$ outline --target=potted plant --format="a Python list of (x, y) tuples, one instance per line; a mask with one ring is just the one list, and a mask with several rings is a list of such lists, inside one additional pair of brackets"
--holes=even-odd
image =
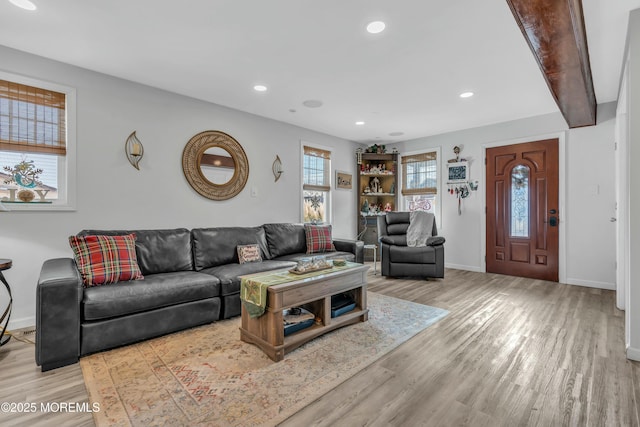
[(34, 192), (30, 190), (38, 185), (42, 185), (38, 178), (43, 172), (43, 170), (34, 166), (34, 160), (27, 160), (26, 156), (23, 156), (21, 162), (12, 167), (8, 166), (3, 167), (4, 171), (8, 172), (11, 178), (4, 181), (5, 184), (10, 184), (15, 182), (21, 189), (17, 194), (18, 199), (24, 202), (29, 202), (33, 200), (35, 196)]

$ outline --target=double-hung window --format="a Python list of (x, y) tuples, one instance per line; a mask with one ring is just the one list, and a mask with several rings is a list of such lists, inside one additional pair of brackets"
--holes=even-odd
[[(68, 134), (69, 98), (74, 98), (72, 90), (44, 83), (41, 85), (30, 79), (3, 79), (8, 75), (0, 74), (0, 199), (9, 210), (70, 208), (69, 182), (73, 175), (69, 167), (69, 139)], [(29, 80), (29, 85), (15, 80)]]
[(431, 151), (422, 153), (406, 155), (402, 157), (401, 161), (402, 167), (402, 193), (404, 206), (407, 211), (413, 211), (420, 210), (430, 212), (435, 214), (437, 223), (439, 224), (438, 194), (438, 155), (437, 151)]
[(309, 146), (303, 144), (303, 222), (308, 223), (330, 223), (330, 164), (331, 152), (327, 150)]

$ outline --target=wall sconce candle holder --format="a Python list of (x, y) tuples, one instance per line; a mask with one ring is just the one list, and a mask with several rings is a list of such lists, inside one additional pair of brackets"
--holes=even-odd
[(282, 163), (278, 155), (276, 155), (276, 159), (274, 161), (272, 165), (272, 171), (274, 175), (275, 179), (275, 182), (277, 182), (281, 176), (283, 172), (282, 165)]
[(136, 135), (136, 130), (130, 134), (125, 143), (125, 152), (128, 160), (132, 166), (139, 170), (139, 163), (143, 156), (144, 152), (144, 148), (141, 142)]

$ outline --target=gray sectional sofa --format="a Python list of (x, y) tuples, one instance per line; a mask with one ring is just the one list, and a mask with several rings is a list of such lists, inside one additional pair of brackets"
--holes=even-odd
[[(121, 235), (136, 233), (136, 257), (145, 279), (85, 288), (73, 258), (49, 259), (43, 264), (37, 287), (36, 312), (36, 363), (45, 371), (77, 362), (81, 356), (241, 314), (239, 275), (293, 267), (300, 258), (307, 257), (304, 225), (280, 223), (251, 227), (228, 227), (158, 230), (84, 230), (79, 235)], [(335, 252), (323, 253), (329, 258), (339, 256), (355, 262), (363, 262), (363, 241), (334, 239)], [(263, 262), (239, 264), (236, 247), (248, 244), (259, 244)]]

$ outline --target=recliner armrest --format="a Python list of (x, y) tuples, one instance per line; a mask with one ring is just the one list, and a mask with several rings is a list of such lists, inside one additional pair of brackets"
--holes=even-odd
[(49, 259), (43, 264), (37, 286), (36, 303), (36, 338), (35, 353), (36, 363), (45, 371), (77, 362), (80, 354), (80, 333), (81, 303), (83, 295), (83, 288), (82, 279), (73, 259), (69, 258)]
[(333, 244), (337, 251), (350, 252), (354, 254), (356, 263), (364, 263), (364, 242), (359, 240), (345, 239), (333, 239)]
[(390, 245), (399, 246), (407, 246), (406, 235), (388, 235), (380, 237), (380, 242)]

